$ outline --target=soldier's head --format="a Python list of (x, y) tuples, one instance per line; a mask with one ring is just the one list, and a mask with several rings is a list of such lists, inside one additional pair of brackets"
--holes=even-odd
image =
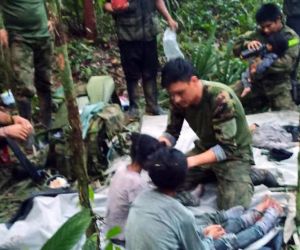
[(149, 157), (146, 163), (149, 175), (151, 179), (155, 186), (162, 191), (174, 191), (184, 182), (188, 169), (186, 157), (183, 153), (174, 148), (164, 147), (158, 150), (153, 154)]
[(131, 138), (131, 146), (130, 155), (133, 163), (137, 163), (141, 168), (147, 170), (144, 164), (149, 156), (155, 152), (157, 150), (162, 147), (166, 146), (160, 142), (156, 139), (146, 134), (132, 133)]
[(273, 3), (266, 3), (268, 4), (263, 4), (260, 8), (256, 13), (256, 21), (259, 26), (260, 26), (262, 33), (263, 33), (267, 36), (268, 36), (281, 30), (283, 26), (282, 19), (282, 15), (281, 11), (277, 5)]
[(192, 64), (186, 60), (181, 58), (177, 58), (169, 61), (165, 65), (162, 70), (162, 87), (167, 89), (171, 99), (174, 104), (180, 107), (185, 108), (198, 102), (199, 102), (199, 79), (197, 76), (196, 71)]

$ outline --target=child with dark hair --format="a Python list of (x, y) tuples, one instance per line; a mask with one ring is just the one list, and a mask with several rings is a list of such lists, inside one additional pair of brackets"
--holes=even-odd
[(226, 211), (221, 211), (214, 214), (205, 214), (195, 219), (194, 214), (174, 198), (177, 188), (183, 183), (186, 176), (188, 167), (186, 158), (183, 153), (173, 148), (165, 148), (159, 149), (148, 158), (146, 165), (151, 179), (155, 185), (157, 189), (147, 190), (140, 194), (134, 202), (130, 210), (125, 232), (126, 236), (126, 249), (131, 250), (171, 250), (175, 249), (188, 250), (200, 249), (207, 250), (217, 250), (238, 249), (243, 248), (262, 237), (275, 225), (282, 210), (278, 203), (272, 199), (268, 197), (254, 209), (245, 212), (243, 207), (239, 206), (230, 209)]
[(266, 48), (260, 55), (255, 58), (250, 60), (250, 64), (248, 69), (243, 73), (242, 72), (241, 81), (244, 89), (241, 95), (242, 98), (247, 95), (251, 91), (252, 83), (252, 79), (260, 76), (266, 72), (278, 58), (282, 57), (288, 48), (288, 40), (279, 32), (270, 35), (267, 39)]
[[(143, 169), (146, 170), (145, 162), (149, 156), (164, 145), (154, 138), (148, 135), (144, 134), (133, 133), (131, 137), (132, 142), (130, 155), (131, 159), (131, 163), (128, 166), (126, 163), (118, 168), (111, 181), (108, 196), (107, 207), (107, 211), (105, 219), (105, 225), (104, 232), (115, 226), (120, 226), (123, 230), (128, 216), (129, 210), (131, 204), (140, 192), (147, 188), (147, 183), (142, 179), (140, 174)], [(117, 244), (124, 245), (124, 233), (122, 233), (112, 240)]]

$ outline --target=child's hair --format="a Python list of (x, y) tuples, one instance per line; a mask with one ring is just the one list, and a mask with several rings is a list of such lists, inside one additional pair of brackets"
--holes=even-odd
[(283, 56), (285, 52), (288, 48), (288, 40), (279, 32), (278, 32), (271, 34), (267, 39), (267, 43), (269, 43), (272, 47), (272, 52), (278, 55), (278, 57), (279, 57)]
[(187, 162), (186, 157), (183, 153), (176, 149), (167, 147), (162, 147), (149, 157), (147, 163), (146, 163), (148, 170), (149, 175), (154, 184), (160, 189), (166, 190), (170, 190), (172, 191), (177, 189), (184, 181), (186, 176), (187, 170)]
[(255, 16), (257, 24), (261, 24), (265, 22), (275, 22), (277, 19), (282, 17), (282, 15), (281, 11), (277, 5), (273, 3), (266, 3), (268, 4), (263, 4), (257, 11)]
[(137, 163), (144, 169), (146, 169), (144, 165), (148, 157), (161, 147), (165, 147), (165, 145), (161, 143), (156, 139), (148, 135), (144, 134), (136, 133), (132, 133), (131, 136), (131, 147), (130, 154), (132, 161)]

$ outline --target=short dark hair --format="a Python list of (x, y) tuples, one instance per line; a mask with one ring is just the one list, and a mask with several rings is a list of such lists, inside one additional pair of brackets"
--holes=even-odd
[(278, 32), (271, 34), (267, 39), (267, 43), (269, 43), (272, 47), (272, 52), (276, 54), (280, 57), (284, 55), (284, 54), (288, 48), (288, 41), (284, 36), (284, 35), (279, 32)]
[(281, 11), (277, 5), (273, 3), (266, 3), (268, 4), (263, 4), (257, 12), (255, 17), (258, 24), (261, 24), (265, 22), (270, 21), (275, 22), (277, 19), (282, 17), (282, 15)]
[(173, 83), (180, 81), (186, 82), (190, 81), (191, 77), (195, 75), (197, 76), (196, 71), (192, 64), (188, 61), (182, 58), (177, 58), (169, 61), (165, 64), (162, 70), (162, 77), (161, 75), (162, 81), (162, 86), (163, 88), (167, 88)]
[(158, 140), (151, 136), (144, 134), (137, 133), (133, 132), (131, 135), (131, 147), (130, 154), (132, 161), (138, 163), (143, 169), (147, 169), (144, 165), (144, 164), (149, 156), (155, 152), (158, 148), (163, 147), (164, 147), (164, 144), (160, 143)]
[(167, 147), (163, 147), (158, 150), (148, 158), (147, 165), (149, 175), (154, 184), (160, 189), (166, 190), (170, 190), (174, 191), (184, 182), (187, 172), (187, 162), (186, 157), (183, 153), (176, 149)]

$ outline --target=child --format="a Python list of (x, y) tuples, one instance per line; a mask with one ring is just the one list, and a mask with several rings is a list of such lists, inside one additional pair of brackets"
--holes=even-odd
[(266, 47), (266, 51), (261, 55), (255, 58), (250, 64), (249, 68), (243, 73), (242, 72), (241, 81), (244, 88), (244, 89), (241, 95), (241, 97), (243, 97), (247, 95), (247, 94), (251, 92), (252, 82), (251, 78), (255, 77), (262, 74), (279, 58), (283, 55), (288, 48), (288, 42), (285, 38), (281, 33), (277, 32), (269, 36), (267, 42)]
[[(107, 213), (105, 219), (105, 224), (104, 231), (107, 231), (115, 226), (120, 226), (123, 230), (128, 216), (129, 210), (131, 204), (139, 193), (144, 190), (147, 186), (146, 182), (141, 178), (140, 173), (144, 167), (144, 163), (150, 155), (158, 149), (165, 146), (157, 140), (150, 136), (143, 134), (133, 133), (131, 137), (132, 142), (130, 155), (131, 159), (131, 163), (127, 166), (125, 162), (124, 165), (119, 167), (112, 179), (111, 182), (108, 195), (107, 208)], [(124, 236), (123, 232), (114, 239), (113, 242), (120, 245), (125, 245)]]
[(218, 250), (235, 249), (243, 248), (262, 237), (275, 225), (282, 210), (277, 202), (269, 198), (266, 199), (253, 210), (246, 211), (240, 206), (232, 208), (226, 211), (218, 212), (214, 214), (206, 214), (195, 219), (194, 214), (174, 198), (178, 187), (183, 183), (187, 173), (187, 161), (185, 156), (179, 151), (173, 148), (160, 148), (148, 158), (146, 165), (151, 179), (156, 187), (155, 189), (145, 191), (139, 195), (132, 205), (129, 214), (125, 231), (126, 237), (126, 249), (131, 250), (152, 250), (162, 249), (203, 250), (214, 249)]

